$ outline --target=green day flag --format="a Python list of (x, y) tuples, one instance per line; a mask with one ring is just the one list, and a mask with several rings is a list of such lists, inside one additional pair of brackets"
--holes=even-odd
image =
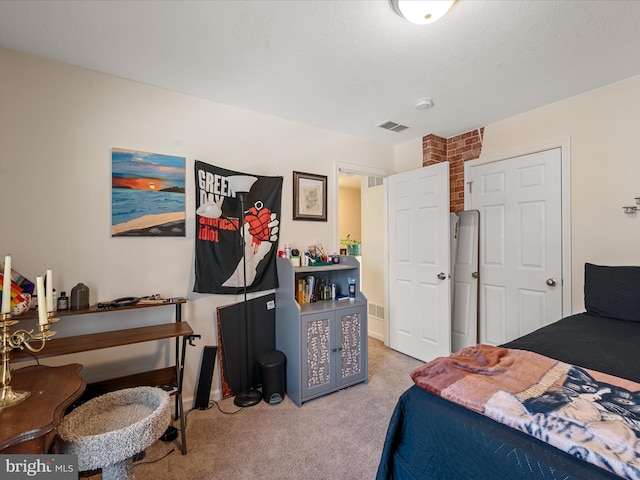
[(251, 175), (220, 168), (196, 160), (194, 167), (196, 200), (196, 210), (208, 201), (215, 204), (222, 212), (219, 218), (210, 218), (196, 214), (195, 267), (195, 277), (194, 292), (203, 293), (238, 294), (243, 292), (243, 257), (246, 257), (247, 292), (255, 292), (277, 288), (278, 284), (276, 266), (281, 208), (281, 198), (283, 178), (252, 175), (258, 179), (253, 185), (244, 202), (245, 216), (243, 228), (246, 243), (243, 247), (240, 230), (241, 202), (230, 189), (226, 177), (237, 175)]

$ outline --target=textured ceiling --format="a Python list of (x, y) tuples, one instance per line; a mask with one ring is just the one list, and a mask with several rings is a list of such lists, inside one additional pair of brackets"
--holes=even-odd
[[(459, 0), (443, 19), (431, 25), (416, 26), (394, 14), (386, 0), (188, 1), (22, 1), (1, 0), (0, 5), (0, 46), (192, 95), (390, 145), (400, 144), (432, 132), (447, 138), (549, 103), (640, 74), (640, 1), (595, 1)], [(388, 119), (411, 127), (398, 134), (375, 127)], [(415, 110), (415, 101), (422, 97), (432, 98), (435, 105), (431, 110)]]

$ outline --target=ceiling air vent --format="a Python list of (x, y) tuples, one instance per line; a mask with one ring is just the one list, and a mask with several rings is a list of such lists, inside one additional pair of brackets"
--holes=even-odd
[(387, 121), (383, 123), (376, 126), (396, 132), (400, 132), (405, 130), (409, 128), (409, 127), (390, 121)]

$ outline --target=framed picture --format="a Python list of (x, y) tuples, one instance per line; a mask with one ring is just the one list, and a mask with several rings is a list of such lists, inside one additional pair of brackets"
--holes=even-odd
[(298, 220), (327, 221), (327, 176), (317, 175), (293, 171), (293, 220)]
[(111, 178), (112, 190), (111, 229), (112, 237), (123, 236), (150, 237), (184, 237), (186, 216), (185, 203), (185, 158), (167, 155), (116, 148), (112, 148), (112, 171)]

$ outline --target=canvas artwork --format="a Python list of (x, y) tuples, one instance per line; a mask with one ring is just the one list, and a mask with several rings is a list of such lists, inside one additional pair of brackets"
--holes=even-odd
[(186, 211), (185, 206), (185, 158), (167, 155), (112, 148), (112, 236), (153, 236), (168, 237), (185, 236)]

